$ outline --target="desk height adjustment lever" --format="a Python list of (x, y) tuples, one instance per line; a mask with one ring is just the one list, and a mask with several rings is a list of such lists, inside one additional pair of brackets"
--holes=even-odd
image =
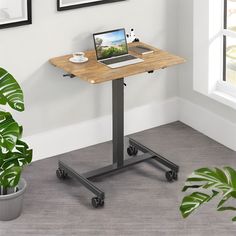
[(76, 77), (72, 74), (64, 74), (63, 77), (68, 77), (73, 78)]

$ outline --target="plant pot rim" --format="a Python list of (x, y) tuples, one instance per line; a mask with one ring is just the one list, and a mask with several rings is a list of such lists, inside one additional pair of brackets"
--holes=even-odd
[(7, 200), (11, 199), (16, 198), (21, 195), (26, 191), (27, 184), (24, 178), (21, 178), (18, 185), (19, 189), (19, 191), (17, 191), (17, 192), (5, 195), (0, 195), (0, 201)]

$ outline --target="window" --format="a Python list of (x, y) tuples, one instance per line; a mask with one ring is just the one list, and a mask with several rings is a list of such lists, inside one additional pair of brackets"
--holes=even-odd
[(193, 31), (193, 89), (198, 92), (219, 102), (236, 109), (236, 0), (194, 0)]
[(224, 0), (224, 21), (223, 26), (224, 24), (223, 37), (223, 80), (232, 85), (236, 86), (236, 0)]

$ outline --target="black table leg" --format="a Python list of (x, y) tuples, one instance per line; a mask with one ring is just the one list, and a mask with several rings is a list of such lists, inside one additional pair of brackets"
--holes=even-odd
[(119, 168), (123, 166), (124, 162), (124, 79), (121, 79), (117, 80), (113, 80), (112, 83), (112, 99), (113, 107), (112, 105), (113, 113), (113, 164), (117, 163), (117, 167)]

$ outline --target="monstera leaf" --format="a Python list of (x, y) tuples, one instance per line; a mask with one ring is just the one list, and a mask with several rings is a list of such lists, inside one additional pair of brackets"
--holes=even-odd
[(24, 106), (23, 93), (19, 85), (12, 75), (2, 68), (0, 68), (0, 104), (4, 105), (8, 103), (10, 107), (18, 111), (24, 111)]
[(9, 188), (17, 186), (17, 185), (19, 182), (22, 169), (21, 167), (13, 167), (6, 170), (2, 170), (2, 172), (0, 168), (0, 185), (4, 187), (5, 188)]
[(19, 179), (19, 175), (21, 174), (22, 167), (28, 164), (32, 161), (32, 151), (25, 142), (21, 141), (22, 140), (17, 140), (16, 145), (13, 151), (8, 152), (0, 156), (4, 157), (0, 159), (0, 185), (4, 186), (4, 188), (15, 187), (18, 183)]
[[(0, 146), (2, 150), (5, 149), (11, 151), (15, 146), (18, 138), (20, 138), (22, 131), (22, 127), (21, 127), (17, 124), (13, 118), (10, 113), (6, 112), (0, 111)], [(0, 158), (1, 160), (1, 156)]]
[(214, 196), (218, 194), (218, 192), (213, 192), (212, 196), (204, 193), (199, 192), (195, 192), (190, 195), (185, 197), (184, 198), (182, 204), (180, 208), (181, 211), (184, 218), (187, 218), (190, 214), (204, 203), (205, 203), (211, 200)]
[[(190, 189), (202, 189), (203, 192), (198, 191), (194, 192), (189, 195), (184, 197), (180, 209), (183, 217), (186, 218), (203, 204), (208, 202), (212, 199), (219, 194), (221, 194), (222, 198), (217, 207), (217, 211), (222, 211), (231, 210), (235, 212), (236, 208), (231, 206), (225, 206), (225, 203), (231, 198), (236, 198), (236, 171), (230, 167), (225, 167), (222, 169), (216, 168), (212, 169), (208, 168), (202, 168), (195, 171), (186, 181), (185, 185), (183, 189), (184, 192)], [(208, 190), (212, 193), (210, 194), (204, 193)], [(236, 221), (236, 216), (231, 220)]]
[(16, 146), (15, 147), (15, 151), (9, 152), (5, 155), (2, 161), (1, 163), (0, 161), (1, 167), (0, 165), (1, 169), (6, 170), (14, 166), (15, 167), (22, 167), (25, 165), (29, 164), (32, 160), (32, 150), (30, 149), (29, 148), (27, 144), (20, 140), (17, 140)]

